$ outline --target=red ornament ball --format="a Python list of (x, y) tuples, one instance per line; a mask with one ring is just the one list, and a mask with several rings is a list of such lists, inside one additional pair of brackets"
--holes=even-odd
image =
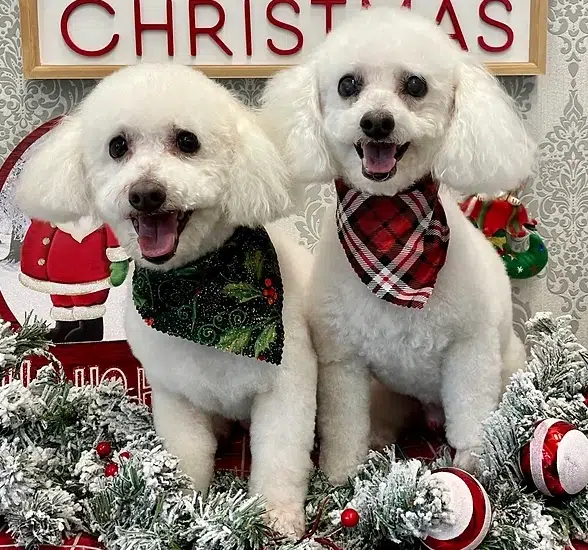
[(588, 543), (579, 541), (570, 541), (570, 543), (566, 548), (566, 550), (588, 550)]
[(122, 460), (123, 459), (127, 460), (131, 458), (131, 453), (128, 451), (123, 451), (119, 453), (119, 456)]
[(562, 497), (577, 494), (588, 486), (588, 439), (585, 435), (568, 422), (556, 419), (548, 419), (538, 423), (536, 427), (531, 441), (521, 449), (520, 462), (521, 470), (527, 481), (545, 495), (551, 497)]
[(356, 527), (359, 523), (360, 519), (359, 513), (355, 510), (351, 508), (346, 508), (341, 514), (341, 523), (343, 527), (348, 528), (352, 528)]
[(111, 453), (112, 452), (112, 448), (111, 444), (107, 441), (101, 441), (96, 447), (96, 451), (98, 455), (100, 458), (104, 458), (108, 457)]
[(113, 477), (117, 475), (118, 473), (119, 468), (117, 464), (113, 463), (110, 463), (105, 466), (104, 473), (106, 477)]
[(483, 542), (490, 528), (492, 512), (488, 495), (480, 483), (468, 473), (457, 468), (444, 468), (433, 473), (432, 477), (437, 479), (449, 490), (451, 506), (455, 521), (453, 525), (442, 525), (431, 531), (423, 543), (429, 550), (474, 550)]

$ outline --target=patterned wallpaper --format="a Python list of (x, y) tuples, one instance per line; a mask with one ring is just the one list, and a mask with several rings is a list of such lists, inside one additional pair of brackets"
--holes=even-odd
[[(535, 311), (542, 310), (571, 315), (580, 338), (586, 345), (588, 341), (588, 111), (588, 2), (584, 0), (551, 0), (548, 75), (539, 78), (525, 77), (504, 79), (504, 84), (515, 99), (531, 133), (540, 145), (543, 160), (536, 180), (525, 189), (523, 196), (532, 213), (540, 218), (540, 232), (546, 239), (551, 255), (549, 267), (540, 277), (516, 284), (514, 289), (515, 317), (518, 327)], [(20, 51), (18, 0), (0, 0), (0, 161), (5, 158), (22, 137), (44, 121), (68, 111), (90, 91), (94, 83), (90, 81), (23, 81)], [(314, 247), (320, 233), (320, 220), (325, 207), (332, 199), (329, 189), (319, 186), (311, 186), (299, 213), (284, 223), (307, 247)], [(263, 80), (239, 80), (223, 81), (248, 104), (255, 104), (263, 86)]]

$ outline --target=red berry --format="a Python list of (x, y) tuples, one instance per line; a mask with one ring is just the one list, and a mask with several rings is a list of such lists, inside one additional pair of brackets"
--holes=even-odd
[(123, 451), (119, 453), (119, 456), (122, 460), (123, 459), (127, 460), (131, 458), (131, 453), (128, 451)]
[(348, 508), (341, 513), (341, 523), (344, 527), (348, 528), (352, 528), (356, 527), (359, 523), (360, 517), (357, 511), (351, 508)]
[(99, 457), (101, 458), (105, 458), (111, 454), (112, 450), (111, 444), (107, 441), (101, 441), (96, 447), (96, 451)]
[(270, 293), (269, 290), (265, 289), (262, 291), (262, 295), (266, 297), (269, 296)]
[(104, 473), (106, 477), (113, 477), (117, 475), (118, 473), (119, 468), (117, 464), (113, 463), (108, 463), (110, 464), (107, 464), (104, 470)]
[(266, 278), (264, 282), (266, 287), (271, 287), (272, 285), (272, 280), (270, 278)]

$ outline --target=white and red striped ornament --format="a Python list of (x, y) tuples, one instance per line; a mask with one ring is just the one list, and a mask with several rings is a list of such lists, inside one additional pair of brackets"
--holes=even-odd
[(480, 483), (470, 474), (457, 468), (444, 468), (433, 473), (432, 477), (441, 481), (450, 490), (450, 499), (455, 521), (452, 525), (443, 525), (430, 532), (428, 537), (423, 541), (424, 545), (431, 550), (473, 550), (479, 547), (485, 538), (489, 530), (491, 522), (491, 507), (487, 493)]
[(560, 497), (577, 494), (588, 486), (588, 438), (573, 425), (567, 422), (557, 419), (547, 419), (539, 423), (536, 427), (531, 441), (523, 447), (521, 451), (520, 462), (521, 470), (526, 479), (543, 494), (550, 497)]
[(588, 550), (588, 543), (579, 541), (570, 541), (570, 543), (566, 548), (566, 550)]

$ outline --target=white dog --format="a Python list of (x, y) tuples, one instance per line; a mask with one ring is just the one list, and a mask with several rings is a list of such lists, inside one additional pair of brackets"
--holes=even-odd
[(475, 452), (481, 445), (481, 424), (498, 404), (503, 384), (525, 363), (524, 348), (512, 329), (511, 287), (500, 258), (478, 230), (466, 219), (446, 189), (493, 192), (515, 186), (532, 172), (535, 152), (507, 95), (488, 73), (432, 23), (406, 10), (383, 8), (366, 11), (334, 30), (304, 65), (281, 72), (270, 83), (263, 100), (263, 117), (269, 133), (280, 143), (296, 178), (304, 182), (337, 180), (338, 204), (326, 212), (311, 288), (311, 327), (319, 361), (318, 425), (321, 438), (321, 465), (332, 481), (343, 482), (367, 454), (369, 436), (370, 374), (395, 392), (418, 399), (428, 410), (445, 412), (447, 440), (456, 450), (456, 465), (475, 470)]
[[(170, 451), (181, 457), (183, 470), (193, 478), (195, 487), (205, 493), (213, 475), (217, 430), (226, 419), (251, 421), (252, 470), (249, 489), (266, 497), (269, 514), (280, 532), (299, 535), (304, 529), (304, 503), (311, 463), (316, 407), (316, 361), (303, 311), (303, 294), (311, 269), (311, 255), (272, 227), (267, 229), (272, 240), (264, 241), (263, 230), (243, 230), (239, 227), (257, 227), (281, 215), (289, 204), (287, 171), (276, 149), (256, 123), (253, 115), (224, 88), (187, 67), (141, 65), (123, 70), (104, 80), (71, 116), (54, 129), (40, 151), (26, 164), (18, 194), (19, 205), (32, 217), (55, 221), (73, 220), (93, 209), (111, 227), (136, 264), (131, 298), (126, 314), (126, 332), (132, 351), (145, 367), (153, 393), (154, 422)], [(197, 344), (185, 338), (182, 329), (200, 338)], [(279, 259), (279, 269), (269, 246), (272, 242)], [(278, 317), (283, 294), (282, 322)], [(283, 351), (278, 345), (284, 333)], [(156, 316), (149, 318), (149, 306)]]

